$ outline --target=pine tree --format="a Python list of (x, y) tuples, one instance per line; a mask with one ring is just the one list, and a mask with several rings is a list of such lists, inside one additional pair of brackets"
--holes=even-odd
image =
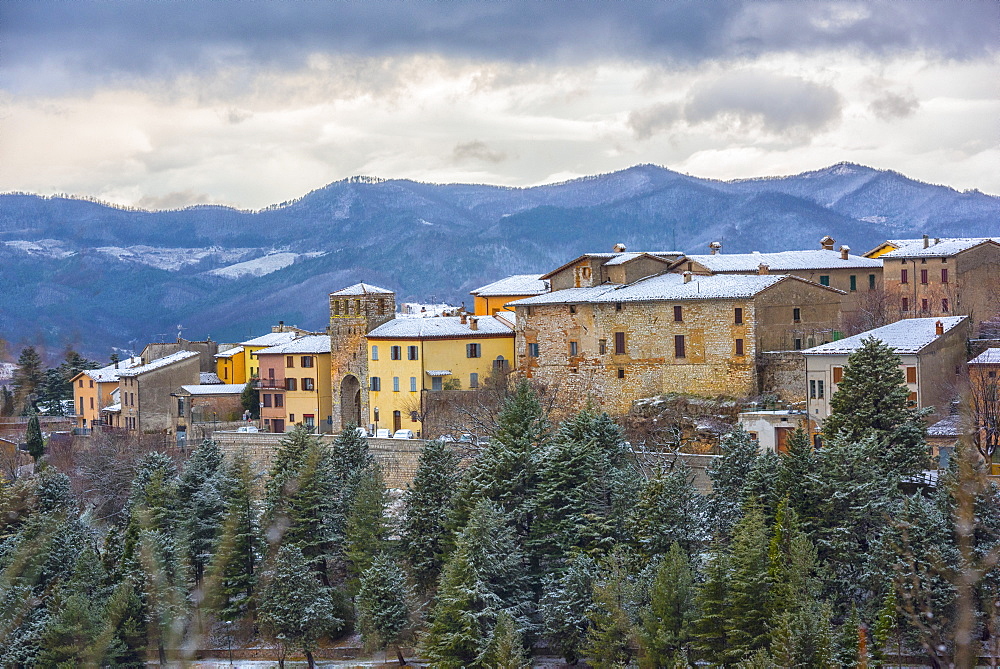
[(329, 589), (317, 580), (301, 550), (295, 546), (285, 545), (279, 548), (275, 560), (273, 572), (267, 580), (260, 599), (259, 618), (262, 633), (267, 638), (278, 641), (286, 651), (298, 648), (305, 653), (310, 667), (315, 667), (312, 653), (322, 637), (336, 633), (343, 627), (343, 621), (333, 615), (336, 605)]
[(14, 394), (5, 386), (0, 386), (0, 416), (9, 417), (15, 415), (15, 403)]
[(529, 585), (529, 578), (523, 551), (513, 528), (513, 523), (508, 515), (487, 500), (481, 500), (474, 509), (468, 523), (456, 541), (467, 549), (467, 554), (485, 588), (495, 595), (500, 609), (507, 609), (522, 627), (528, 627), (527, 616), (532, 595)]
[(706, 564), (704, 578), (696, 593), (696, 601), (699, 614), (693, 625), (694, 644), (699, 653), (699, 657), (713, 664), (724, 664), (726, 660), (725, 654), (729, 646), (729, 607), (730, 591), (729, 558), (723, 546), (717, 542), (713, 547)]
[(791, 509), (795, 511), (804, 529), (810, 528), (814, 517), (816, 500), (811, 481), (816, 472), (816, 463), (813, 449), (809, 442), (808, 434), (800, 428), (792, 433), (787, 442), (787, 452), (780, 458), (775, 489), (778, 499), (787, 499)]
[(597, 567), (590, 557), (582, 554), (572, 556), (562, 574), (551, 574), (544, 580), (542, 595), (538, 605), (542, 634), (549, 643), (549, 647), (570, 664), (574, 664), (579, 660), (590, 626), (590, 620), (587, 613), (593, 604), (593, 582)]
[(593, 604), (589, 613), (592, 624), (589, 630), (586, 651), (591, 665), (597, 669), (609, 669), (628, 666), (633, 657), (636, 644), (634, 623), (631, 614), (636, 605), (636, 596), (632, 585), (633, 577), (627, 566), (627, 558), (623, 546), (619, 546), (602, 561), (602, 573), (595, 581), (593, 589)]
[(371, 566), (362, 574), (356, 600), (356, 605), (358, 610), (357, 621), (365, 646), (370, 650), (383, 648), (396, 641), (408, 622), (407, 589), (405, 575), (387, 553), (381, 553), (374, 560)]
[(741, 516), (745, 498), (743, 490), (745, 482), (750, 475), (759, 453), (758, 445), (742, 427), (737, 426), (734, 430), (723, 437), (720, 443), (722, 454), (707, 470), (712, 482), (712, 492), (710, 496), (710, 507), (713, 512), (717, 537), (726, 537)]
[(37, 393), (44, 380), (44, 371), (41, 359), (34, 347), (29, 346), (21, 350), (13, 378), (13, 386), (15, 399), (20, 408), (22, 415), (27, 415), (29, 410), (37, 412)]
[(345, 555), (347, 562), (350, 592), (357, 589), (357, 582), (361, 575), (371, 567), (376, 556), (385, 550), (385, 546), (388, 536), (388, 529), (385, 511), (389, 500), (379, 464), (375, 464), (358, 474), (355, 486), (354, 497), (348, 511), (345, 532)]
[(770, 583), (768, 577), (768, 538), (761, 508), (752, 504), (734, 529), (731, 550), (731, 573), (728, 591), (728, 613), (726, 622), (728, 642), (727, 657), (729, 661), (735, 663), (750, 657), (756, 651), (766, 647), (769, 641), (768, 631), (769, 617), (766, 604), (770, 597)]
[(860, 635), (864, 633), (862, 629), (862, 619), (857, 608), (853, 607), (850, 613), (839, 628), (835, 641), (835, 650), (833, 659), (836, 666), (848, 668), (867, 666), (867, 657), (863, 657)]
[(193, 452), (178, 483), (178, 494), (182, 516), (180, 526), (186, 558), (193, 570), (196, 587), (201, 586), (205, 571), (216, 550), (222, 529), (225, 507), (222, 490), (225, 485), (223, 480), (222, 453), (214, 441), (205, 439)]
[(890, 642), (898, 633), (898, 607), (895, 584), (890, 582), (875, 624), (872, 630), (872, 641), (871, 652), (873, 661), (871, 666), (880, 667), (886, 666), (888, 654), (887, 649)]
[(27, 425), (26, 436), (27, 450), (36, 462), (41, 459), (45, 451), (45, 443), (40, 428), (38, 416), (35, 412), (31, 412)]
[(506, 611), (500, 611), (495, 624), (479, 662), (480, 666), (491, 669), (527, 669), (530, 665), (528, 654), (525, 650), (522, 635), (513, 617)]
[(226, 485), (224, 489), (225, 514), (222, 526), (222, 536), (212, 562), (211, 572), (217, 589), (215, 605), (222, 620), (233, 621), (252, 614), (255, 607), (255, 591), (260, 553), (263, 545), (254, 497), (255, 477), (251, 469), (250, 461), (241, 453), (232, 459), (225, 477)]
[(260, 415), (260, 406), (259, 391), (255, 388), (254, 383), (255, 379), (249, 379), (245, 385), (240, 395), (241, 406), (247, 411), (252, 419), (259, 419)]
[(694, 577), (686, 552), (675, 542), (667, 554), (662, 558), (650, 591), (650, 604), (641, 615), (642, 623), (639, 634), (644, 653), (639, 666), (651, 668), (669, 667), (686, 657), (692, 640), (691, 628), (695, 612), (695, 594)]
[(415, 477), (403, 496), (403, 517), (400, 530), (402, 540), (401, 547), (418, 588), (423, 591), (429, 591), (436, 582), (444, 563), (448, 541), (446, 519), (456, 487), (460, 478), (459, 457), (442, 441), (434, 440), (426, 443), (422, 451)]
[(709, 538), (707, 498), (699, 493), (694, 487), (692, 470), (685, 460), (678, 459), (671, 471), (659, 473), (642, 484), (637, 503), (630, 516), (634, 535), (642, 553), (649, 558), (666, 554), (674, 544), (679, 544), (689, 559), (695, 555)]
[(928, 466), (928, 449), (924, 443), (926, 431), (923, 419), (928, 413), (910, 408), (909, 395), (899, 358), (891, 347), (873, 337), (862, 340), (862, 346), (849, 356), (837, 391), (830, 400), (831, 414), (823, 423), (823, 436), (828, 441), (836, 439), (855, 441), (871, 436), (883, 445), (882, 461), (904, 476), (918, 473)]

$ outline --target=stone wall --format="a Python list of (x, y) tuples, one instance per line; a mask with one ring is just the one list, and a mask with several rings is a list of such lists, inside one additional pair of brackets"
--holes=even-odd
[(805, 402), (806, 398), (806, 378), (805, 357), (802, 351), (772, 351), (759, 353), (757, 361), (758, 377), (758, 394), (776, 394), (783, 402), (793, 403)]

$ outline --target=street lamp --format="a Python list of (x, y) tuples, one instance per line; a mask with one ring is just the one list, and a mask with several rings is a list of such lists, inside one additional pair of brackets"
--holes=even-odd
[(374, 436), (378, 437), (379, 408), (375, 407), (373, 410), (374, 426), (375, 429)]

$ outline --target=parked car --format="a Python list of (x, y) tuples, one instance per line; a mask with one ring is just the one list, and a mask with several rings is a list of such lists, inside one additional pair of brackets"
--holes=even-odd
[(375, 438), (392, 438), (392, 434), (389, 429), (377, 429), (376, 431)]
[(247, 433), (257, 433), (260, 431), (256, 426), (249, 425), (245, 426), (238, 427), (236, 432)]
[(369, 437), (369, 435), (365, 428), (361, 427), (356, 427), (355, 429), (358, 436), (365, 438)]
[(414, 439), (414, 432), (409, 429), (400, 429), (394, 433), (392, 438), (397, 439)]

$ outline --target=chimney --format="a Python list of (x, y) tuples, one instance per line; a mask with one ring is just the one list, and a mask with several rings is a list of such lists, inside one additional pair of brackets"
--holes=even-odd
[(768, 275), (769, 273), (769, 265), (762, 263), (761, 263), (758, 268), (758, 274), (761, 275)]
[(937, 320), (935, 326), (935, 335), (939, 336), (944, 334), (944, 326), (941, 320)]
[(846, 245), (841, 245), (839, 251), (840, 249), (841, 259), (844, 260), (848, 260), (849, 258), (850, 247)]
[(940, 238), (934, 238), (934, 243), (935, 245), (940, 243)]
[(928, 248), (929, 244), (929, 237), (926, 233), (922, 236), (923, 244), (923, 248)]
[(692, 279), (693, 272), (689, 271), (684, 271), (683, 274), (683, 281), (685, 284), (689, 283)]
[(613, 246), (613, 251), (617, 253), (622, 253), (626, 251), (626, 245), (622, 243), (618, 243)]
[(722, 245), (719, 241), (714, 241), (709, 244), (709, 248), (711, 249), (711, 254), (714, 255), (718, 254), (721, 251)]
[(827, 234), (820, 241), (822, 250), (833, 250), (834, 248), (835, 240)]
[(467, 316), (465, 312), (461, 312), (461, 324), (467, 324)]
[(478, 318), (476, 317), (470, 317), (469, 320), (469, 326), (470, 330), (475, 331), (479, 330), (478, 329)]

